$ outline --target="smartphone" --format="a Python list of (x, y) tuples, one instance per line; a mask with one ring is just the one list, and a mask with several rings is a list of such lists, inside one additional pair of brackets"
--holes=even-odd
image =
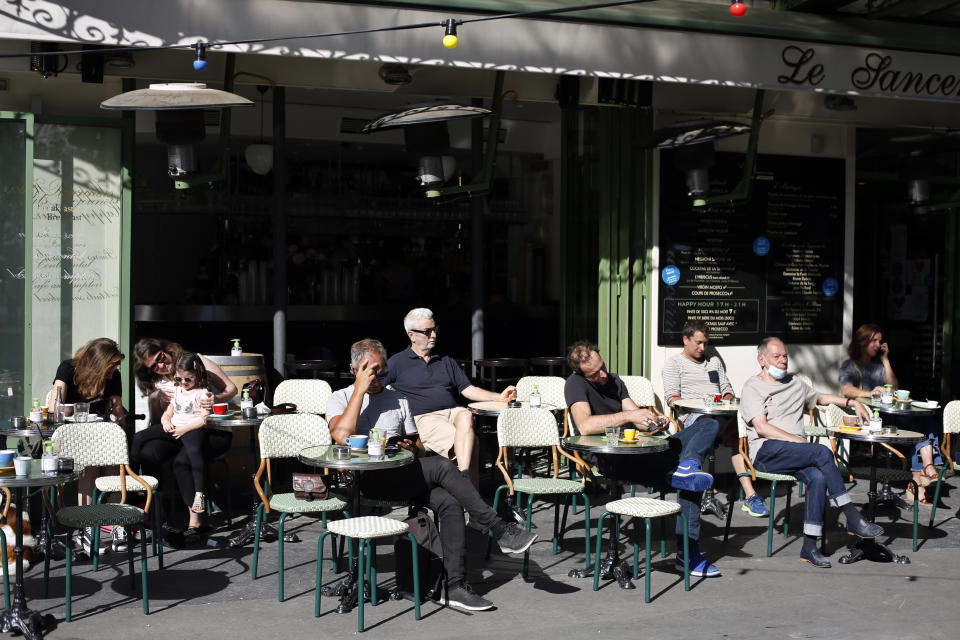
[(406, 440), (413, 444), (419, 439), (419, 433), (415, 432), (408, 434), (400, 434), (390, 437), (386, 442), (387, 446), (396, 445), (402, 440)]

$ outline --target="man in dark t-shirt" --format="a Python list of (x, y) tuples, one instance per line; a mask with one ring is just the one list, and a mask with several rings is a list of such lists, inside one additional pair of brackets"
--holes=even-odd
[[(712, 477), (700, 469), (701, 462), (717, 436), (717, 423), (712, 421), (692, 425), (667, 438), (670, 449), (662, 453), (639, 456), (623, 456), (611, 455), (597, 456), (596, 464), (603, 475), (619, 481), (642, 483), (649, 486), (663, 486), (667, 483), (678, 490), (678, 502), (687, 520), (690, 543), (690, 574), (699, 577), (717, 577), (721, 572), (704, 558), (699, 549), (701, 493), (713, 483)], [(567, 357), (573, 373), (565, 383), (565, 399), (576, 429), (583, 435), (602, 434), (607, 426), (631, 425), (644, 432), (649, 431), (656, 423), (657, 416), (647, 409), (640, 409), (630, 398), (624, 383), (617, 375), (608, 372), (595, 344), (588, 341), (579, 341), (570, 348)], [(677, 568), (683, 570), (682, 537), (684, 520), (678, 516), (676, 526), (678, 539)]]

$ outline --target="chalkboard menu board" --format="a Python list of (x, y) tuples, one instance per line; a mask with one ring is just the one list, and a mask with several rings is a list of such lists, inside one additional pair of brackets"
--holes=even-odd
[[(845, 164), (843, 159), (758, 155), (751, 200), (694, 208), (686, 190), (683, 171), (675, 168), (671, 150), (661, 154), (660, 256), (661, 280), (659, 291), (660, 326), (658, 332), (659, 345), (680, 345), (684, 321), (698, 318), (708, 326), (712, 343), (724, 345), (753, 345), (769, 334), (781, 337), (788, 343), (838, 343), (842, 342), (844, 205)], [(743, 154), (717, 153), (715, 166), (710, 170), (712, 193), (730, 192), (742, 173)]]

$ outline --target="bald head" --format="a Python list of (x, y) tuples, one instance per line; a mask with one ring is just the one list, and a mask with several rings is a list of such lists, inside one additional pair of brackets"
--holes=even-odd
[(757, 350), (759, 356), (763, 356), (767, 354), (772, 346), (778, 347), (785, 352), (786, 350), (785, 343), (777, 337), (770, 336), (764, 338), (759, 344)]

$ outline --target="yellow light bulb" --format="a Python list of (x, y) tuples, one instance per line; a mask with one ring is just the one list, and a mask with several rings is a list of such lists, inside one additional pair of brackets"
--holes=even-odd
[(453, 34), (448, 34), (443, 37), (442, 42), (444, 47), (448, 49), (452, 49), (458, 46), (458, 37)]

